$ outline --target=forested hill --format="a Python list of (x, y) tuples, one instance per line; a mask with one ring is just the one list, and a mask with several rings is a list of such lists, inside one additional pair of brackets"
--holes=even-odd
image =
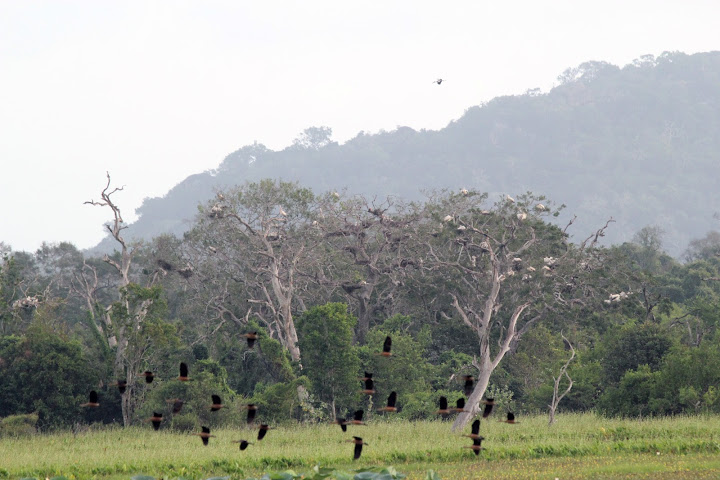
[(694, 54), (666, 53), (659, 57), (645, 56), (622, 68), (603, 62), (588, 62), (562, 73), (559, 85), (546, 94), (531, 90), (523, 95), (496, 98), (486, 104), (469, 108), (461, 118), (439, 131), (418, 131), (405, 127), (376, 134), (361, 133), (341, 146), (329, 140), (329, 129), (310, 128), (292, 146), (280, 151), (269, 150), (260, 144), (246, 146), (227, 156), (216, 171), (200, 173), (184, 180), (161, 198), (147, 199), (138, 210), (141, 217), (126, 233), (145, 238), (168, 232), (178, 234), (188, 228), (199, 204), (212, 196), (216, 188), (269, 177), (295, 180), (317, 192), (346, 189), (350, 193), (420, 199), (422, 190), (441, 188), (465, 188), (489, 192), (492, 200), (502, 193), (514, 194), (531, 191), (567, 205), (562, 223), (575, 214), (578, 218), (573, 231), (579, 236), (600, 226), (611, 216), (617, 221), (607, 231), (606, 244), (627, 241), (644, 225), (658, 225), (666, 232), (664, 250), (678, 257), (692, 240), (719, 226), (714, 216), (720, 203), (720, 52)]

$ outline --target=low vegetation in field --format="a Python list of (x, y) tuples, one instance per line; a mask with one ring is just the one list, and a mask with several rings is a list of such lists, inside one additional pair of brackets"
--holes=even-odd
[[(281, 427), (269, 432), (266, 438), (242, 451), (231, 441), (255, 438), (256, 429), (217, 429), (206, 447), (196, 436), (141, 428), (104, 428), (80, 434), (61, 433), (3, 440), (0, 456), (0, 478), (43, 478), (63, 475), (69, 478), (126, 479), (139, 474), (162, 478), (204, 478), (224, 475), (234, 479), (258, 477), (269, 471), (280, 472), (291, 469), (297, 472), (310, 472), (318, 464), (327, 475), (330, 471), (353, 472), (372, 470), (375, 475), (390, 464), (410, 478), (424, 478), (430, 468), (446, 479), (481, 478), (481, 472), (494, 471), (494, 478), (534, 478), (520, 476), (537, 470), (555, 474), (558, 478), (585, 478), (581, 472), (590, 472), (588, 478), (612, 478), (638, 470), (658, 473), (683, 471), (682, 459), (688, 455), (706, 460), (690, 463), (700, 465), (701, 470), (720, 474), (720, 460), (712, 459), (720, 450), (720, 416), (706, 416), (635, 420), (607, 419), (589, 414), (561, 416), (557, 424), (548, 428), (546, 416), (519, 418), (520, 424), (508, 425), (492, 419), (481, 422), (481, 433), (485, 438), (479, 457), (465, 447), (472, 444), (471, 440), (451, 431), (449, 422), (434, 421), (414, 422), (378, 421), (366, 426), (351, 426), (346, 434), (337, 426), (323, 424)], [(353, 435), (361, 436), (367, 444), (359, 460), (353, 462), (353, 445), (346, 442)], [(514, 477), (505, 477), (500, 471), (514, 472)], [(292, 478), (287, 475), (267, 478)], [(567, 472), (579, 472), (568, 477)]]

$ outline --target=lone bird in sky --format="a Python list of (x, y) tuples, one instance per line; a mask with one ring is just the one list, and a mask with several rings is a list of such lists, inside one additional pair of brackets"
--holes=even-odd
[(432, 82), (433, 83), (440, 85), (441, 85), (445, 80), (441, 78), (438, 78), (438, 79)]
[(353, 436), (353, 440), (346, 440), (355, 444), (354, 451), (354, 456), (353, 460), (356, 460), (360, 458), (362, 451), (363, 445), (369, 445), (366, 443), (364, 443), (362, 438), (360, 437)]

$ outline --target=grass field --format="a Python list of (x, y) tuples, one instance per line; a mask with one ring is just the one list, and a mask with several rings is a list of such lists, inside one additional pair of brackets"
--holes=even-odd
[[(316, 425), (283, 427), (270, 431), (265, 439), (242, 452), (231, 440), (254, 439), (257, 430), (237, 429), (218, 429), (206, 448), (196, 436), (140, 427), (126, 429), (108, 428), (75, 435), (67, 433), (0, 440), (0, 478), (45, 477), (63, 475), (69, 478), (126, 479), (140, 473), (161, 478), (205, 478), (217, 475), (228, 475), (235, 480), (259, 475), (265, 472), (292, 469), (300, 473), (318, 465), (346, 471), (391, 465), (410, 478), (423, 479), (430, 468), (446, 480), (490, 478), (497, 479), (674, 478), (720, 478), (720, 416), (681, 417), (644, 420), (613, 420), (585, 414), (559, 416), (556, 425), (548, 428), (546, 416), (519, 419), (521, 424), (509, 425), (492, 420), (481, 423), (484, 449), (477, 458), (470, 449), (460, 448), (473, 442), (452, 432), (448, 422), (374, 422), (367, 426), (350, 426), (344, 434), (337, 425)], [(353, 445), (344, 441), (354, 435), (361, 436), (367, 444), (359, 461), (352, 462)]]

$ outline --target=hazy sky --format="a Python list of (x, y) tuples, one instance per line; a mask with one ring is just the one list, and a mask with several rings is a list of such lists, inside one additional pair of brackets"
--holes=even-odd
[[(99, 197), (108, 170), (115, 184), (126, 189), (116, 197), (126, 221), (135, 219), (134, 211), (145, 197), (161, 196), (188, 175), (215, 168), (227, 154), (255, 140), (277, 150), (286, 147), (307, 126), (330, 126), (335, 140), (342, 143), (363, 131), (393, 130), (397, 125), (438, 130), (461, 116), (466, 109), (499, 95), (518, 94), (536, 86), (548, 91), (563, 70), (589, 60), (607, 61), (621, 66), (644, 54), (720, 50), (720, 3), (716, 0), (640, 0), (380, 1), (108, 1), (0, 1), (0, 240), (18, 250), (34, 250), (43, 242), (71, 241), (81, 248), (92, 246), (104, 236), (102, 225), (110, 212), (82, 203)], [(432, 83), (437, 77), (448, 80), (440, 86)]]

